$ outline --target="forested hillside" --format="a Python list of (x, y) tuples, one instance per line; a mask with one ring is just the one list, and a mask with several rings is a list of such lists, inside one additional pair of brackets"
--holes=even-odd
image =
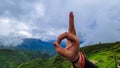
[[(116, 68), (116, 66), (119, 62), (120, 64), (120, 42), (116, 42), (114, 43), (107, 43), (101, 44), (101, 43), (89, 46), (86, 46), (80, 49), (84, 54), (86, 57), (88, 59), (95, 64), (100, 68)], [(58, 55), (58, 56), (53, 57), (46, 60), (38, 59), (33, 60), (23, 63), (18, 66), (18, 68), (72, 68), (71, 63), (64, 58)]]
[(5, 49), (0, 49), (0, 68), (17, 68), (18, 64), (19, 66), (20, 64), (28, 61), (33, 60), (37, 58), (42, 58), (43, 60), (50, 57), (47, 53), (40, 52), (36, 51), (21, 51), (17, 50)]

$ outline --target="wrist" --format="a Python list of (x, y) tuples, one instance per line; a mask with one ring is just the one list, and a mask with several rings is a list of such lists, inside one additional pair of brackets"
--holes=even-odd
[(77, 60), (74, 62), (72, 62), (73, 66), (73, 68), (84, 68), (85, 60), (84, 59), (84, 55), (80, 52), (79, 51), (79, 56)]
[(77, 63), (79, 61), (80, 57), (80, 55), (78, 55), (77, 59), (73, 61), (70, 61), (74, 64)]
[(73, 62), (72, 61), (73, 68), (80, 68), (81, 58), (81, 56), (79, 52), (78, 58)]

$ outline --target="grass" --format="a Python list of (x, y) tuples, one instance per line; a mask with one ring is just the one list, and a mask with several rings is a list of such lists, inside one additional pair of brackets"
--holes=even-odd
[[(16, 68), (23, 63), (28, 61), (33, 60), (39, 57), (40, 58), (42, 58), (42, 60), (49, 57), (49, 55), (45, 53), (32, 51), (20, 51), (16, 50), (4, 49), (0, 49), (0, 68)], [(45, 56), (46, 56), (46, 57), (45, 58)]]

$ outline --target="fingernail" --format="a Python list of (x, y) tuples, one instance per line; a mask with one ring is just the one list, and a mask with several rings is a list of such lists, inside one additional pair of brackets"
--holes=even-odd
[(56, 46), (56, 42), (54, 42), (53, 45)]

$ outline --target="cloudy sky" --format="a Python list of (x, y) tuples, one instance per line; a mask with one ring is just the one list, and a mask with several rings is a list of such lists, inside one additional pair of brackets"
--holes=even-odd
[[(17, 44), (18, 43), (21, 42), (21, 39), (26, 38), (36, 38), (41, 39), (46, 41), (49, 40), (56, 40), (57, 36), (62, 33), (66, 31), (67, 31), (68, 25), (68, 15), (70, 11), (73, 11), (75, 16), (75, 24), (77, 32), (77, 34), (81, 41), (84, 41), (84, 43), (82, 43), (82, 46), (87, 45), (93, 44), (101, 42), (109, 42), (120, 41), (120, 7), (119, 9), (120, 4), (120, 0), (0, 0), (0, 42), (4, 42), (5, 45), (7, 45), (11, 43)], [(16, 43), (13, 42), (18, 42)]]

